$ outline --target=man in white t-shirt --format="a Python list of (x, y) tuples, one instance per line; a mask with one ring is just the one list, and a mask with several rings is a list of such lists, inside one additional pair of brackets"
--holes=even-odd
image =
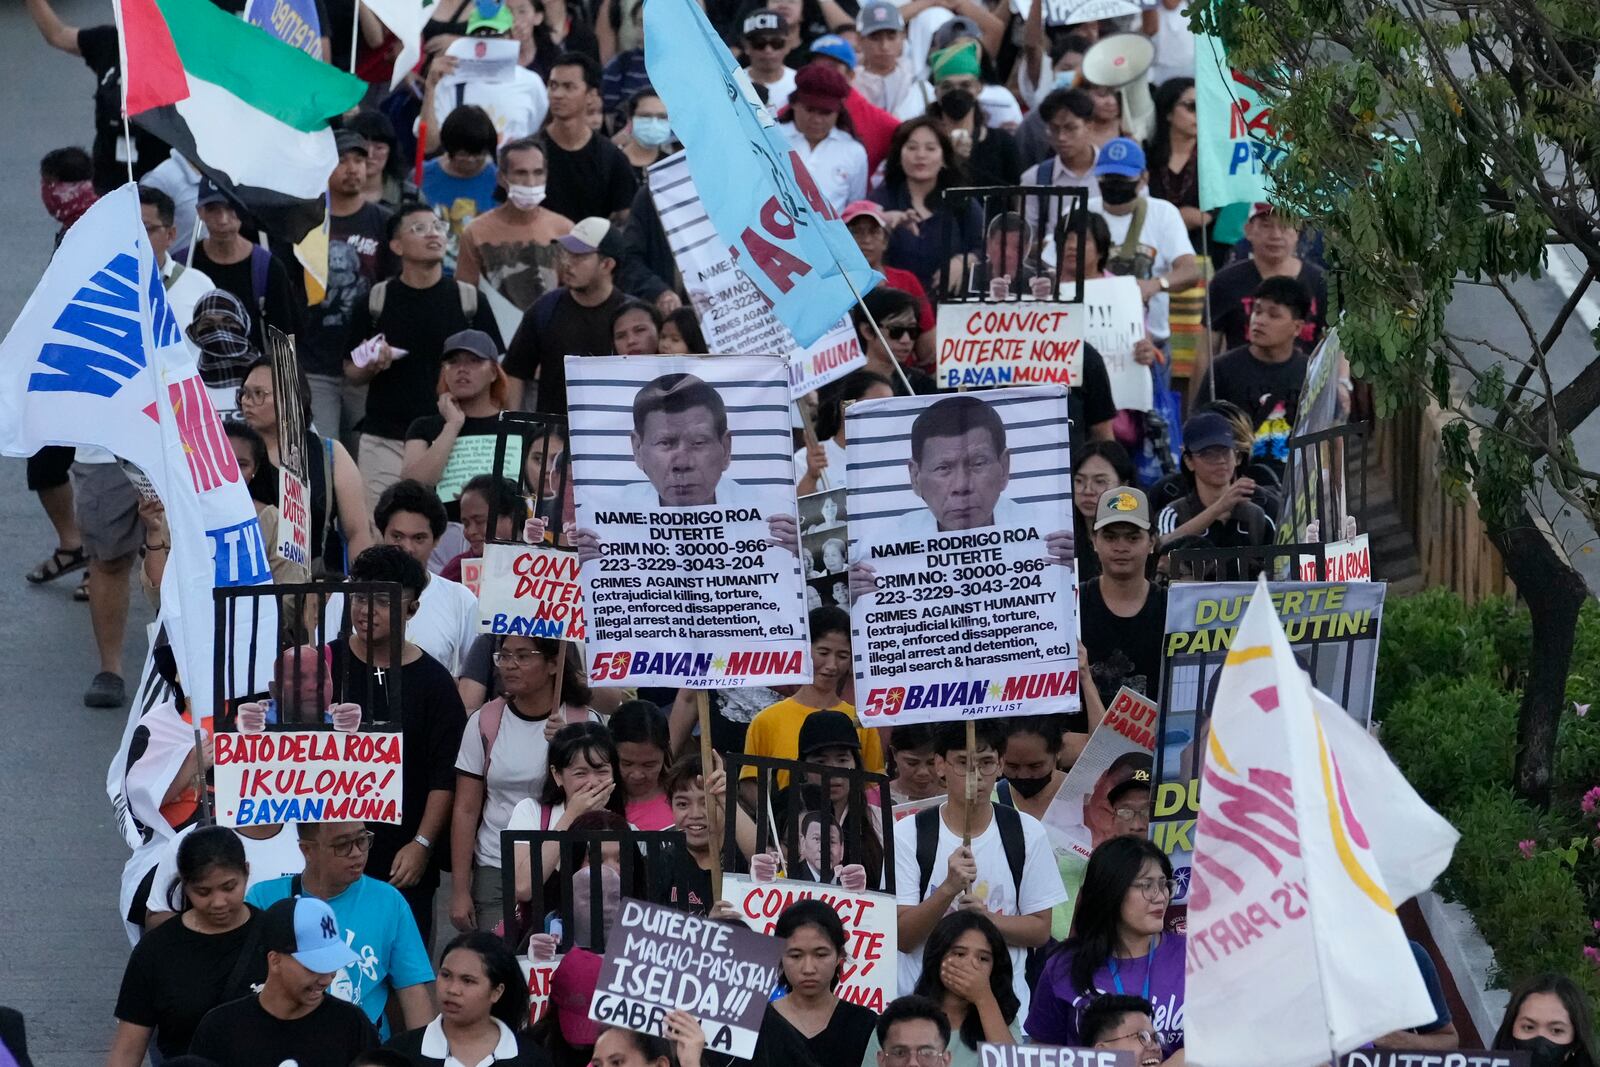
[(1147, 5), (1142, 14), (1142, 32), (1151, 38), (1155, 48), (1154, 60), (1148, 75), (1149, 83), (1153, 88), (1174, 77), (1193, 77), (1195, 73), (1195, 40), (1189, 24), (1188, 0), (1146, 0)]
[[(1031, 998), (1024, 971), (1027, 950), (1044, 944), (1049, 938), (1051, 908), (1069, 899), (1042, 823), (1027, 814), (994, 804), (990, 797), (1001, 768), (994, 731), (981, 722), (977, 729), (975, 782), (970, 805), (965, 800), (968, 769), (965, 725), (953, 722), (939, 727), (935, 746), (946, 761), (950, 800), (895, 824), (896, 885), (899, 945), (898, 978), (900, 995), (912, 993), (921, 974), (924, 943), (940, 919), (959, 907), (978, 907), (994, 922), (1010, 949), (1014, 988), (1021, 1005), (1017, 1018), (1025, 1018)], [(937, 838), (926, 866), (919, 858), (919, 838), (930, 839), (936, 829)], [(964, 832), (971, 834), (971, 847), (961, 845)]]
[[(460, 674), (463, 661), (478, 633), (478, 599), (462, 584), (430, 572), (415, 613), (407, 623), (406, 639), (424, 650), (456, 676)], [(399, 546), (426, 568), (432, 550), (447, 526), (447, 514), (436, 493), (415, 480), (403, 480), (385, 490), (373, 512), (383, 542)]]
[[(1167, 200), (1150, 197), (1143, 192), (1147, 178), (1145, 156), (1137, 140), (1120, 136), (1107, 142), (1100, 150), (1094, 169), (1100, 196), (1090, 199), (1089, 208), (1107, 221), (1112, 247), (1105, 251), (1110, 273), (1135, 277), (1147, 308), (1146, 328), (1155, 344), (1164, 349), (1171, 333), (1168, 318), (1169, 292), (1184, 290), (1200, 278), (1194, 251), (1179, 209)], [(1135, 239), (1129, 243), (1129, 233), (1137, 225)]]
[[(549, 107), (548, 94), (544, 81), (539, 74), (511, 62), (509, 79), (493, 80), (457, 72), (457, 46), (452, 46), (452, 54), (436, 57), (427, 84), (422, 114), (425, 120), (431, 115), (425, 132), (430, 150), (437, 148), (437, 132), (450, 112), (459, 107), (470, 105), (483, 108), (493, 123), (501, 145), (535, 135), (541, 130)], [(459, 49), (471, 50), (473, 38), (496, 39), (510, 37), (512, 17), (508, 6), (500, 5), (492, 17), (486, 19), (475, 11), (467, 23), (468, 39)]]

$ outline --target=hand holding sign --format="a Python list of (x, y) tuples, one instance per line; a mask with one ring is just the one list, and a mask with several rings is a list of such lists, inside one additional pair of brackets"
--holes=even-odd
[(779, 852), (775, 848), (765, 852), (750, 857), (750, 875), (753, 880), (759, 882), (770, 882), (776, 880), (782, 860)]
[(970, 846), (964, 845), (952, 851), (948, 859), (945, 887), (956, 892), (964, 892), (977, 878), (977, 867), (975, 858)]
[(663, 1020), (663, 1036), (672, 1043), (676, 1051), (679, 1067), (700, 1067), (701, 1058), (706, 1042), (704, 1030), (693, 1016), (683, 1010), (675, 1010), (667, 1013)]
[(864, 866), (860, 864), (846, 864), (839, 869), (839, 885), (843, 888), (855, 892), (864, 891), (867, 887), (867, 878)]
[(238, 706), (236, 714), (236, 730), (242, 734), (258, 734), (265, 731), (266, 721), (266, 709), (264, 704), (259, 702), (248, 702)]
[(331, 720), (335, 731), (342, 733), (356, 733), (361, 726), (362, 712), (360, 705), (352, 703), (340, 703), (331, 705), (329, 709)]

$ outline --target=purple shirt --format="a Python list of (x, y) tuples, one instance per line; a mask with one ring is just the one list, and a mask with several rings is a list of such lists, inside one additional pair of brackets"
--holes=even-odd
[(1148, 998), (1154, 1007), (1153, 1021), (1160, 1035), (1164, 1056), (1170, 1056), (1184, 1045), (1183, 1013), (1185, 980), (1186, 941), (1183, 935), (1166, 933), (1150, 956), (1116, 961), (1118, 969), (1114, 976), (1109, 964), (1095, 971), (1091, 991), (1076, 990), (1070, 974), (1074, 950), (1055, 952), (1042, 971), (1024, 1028), (1031, 1040), (1040, 1044), (1069, 1047), (1081, 1047), (1078, 1023), (1082, 1013), (1096, 996), (1118, 993)]

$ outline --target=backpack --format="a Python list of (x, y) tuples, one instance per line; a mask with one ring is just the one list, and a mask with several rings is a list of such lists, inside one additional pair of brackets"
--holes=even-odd
[(252, 245), (250, 256), (251, 286), (257, 312), (265, 322), (265, 310), (271, 253), (260, 244)]
[[(998, 829), (1014, 887), (1017, 904), (1020, 910), (1020, 889), (1025, 863), (1025, 845), (1021, 816), (1014, 808), (995, 803), (991, 808)], [(940, 806), (934, 806), (918, 812), (914, 817), (916, 834), (916, 856), (920, 874), (919, 900), (926, 897), (937, 851), (940, 826)]]
[[(458, 291), (461, 310), (469, 328), (476, 316), (479, 304), (479, 293), (476, 286), (457, 280)], [(388, 284), (387, 280), (374, 283), (368, 293), (368, 309), (371, 320), (374, 326), (378, 323), (384, 309)]]

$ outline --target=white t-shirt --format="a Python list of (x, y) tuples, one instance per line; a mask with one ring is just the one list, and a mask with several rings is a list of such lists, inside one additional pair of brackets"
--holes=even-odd
[(865, 148), (852, 136), (836, 128), (813, 148), (793, 122), (780, 127), (813, 178), (821, 195), (840, 213), (848, 203), (865, 198), (868, 172), (868, 162)]
[(406, 639), (420, 647), (449, 670), (452, 676), (459, 676), (464, 657), (478, 634), (478, 600), (463, 584), (432, 574), (419, 599), (417, 613), (407, 622)]
[(786, 104), (795, 87), (795, 70), (784, 66), (780, 79), (772, 83), (756, 83), (765, 85), (767, 90), (767, 107), (770, 113), (775, 117)]
[[(500, 728), (491, 753), (484, 793), (484, 804), (476, 835), (475, 862), (495, 868), (501, 864), (500, 831), (507, 828), (538, 829), (536, 812), (531, 826), (515, 827), (510, 824), (519, 802), (536, 803), (531, 799), (541, 791), (548, 771), (549, 744), (545, 737), (546, 719), (526, 719), (508, 707), (502, 712)], [(457, 772), (484, 778), (483, 738), (480, 730), (481, 709), (469, 716), (455, 763)], [(566, 722), (581, 721), (580, 716), (587, 715), (591, 721), (600, 721), (592, 710), (564, 707)]]
[[(816, 491), (843, 488), (846, 465), (846, 449), (831, 438), (821, 441), (825, 453), (826, 463), (824, 474), (827, 484), (823, 485), (820, 478)], [(808, 468), (807, 459), (807, 450), (803, 448), (795, 451), (793, 458), (797, 485), (805, 477)]]
[[(274, 836), (259, 841), (243, 834), (238, 834), (244, 848), (249, 870), (246, 888), (278, 878), (302, 873), (305, 857), (299, 846), (298, 833), (294, 825), (284, 824)], [(189, 826), (170, 839), (161, 854), (146, 903), (149, 912), (163, 912), (176, 910), (173, 905), (179, 902), (177, 855), (180, 843), (197, 827)]]
[[(992, 912), (1007, 915), (1025, 915), (1047, 910), (1069, 899), (1042, 823), (1020, 811), (1025, 852), (1019, 904), (997, 822), (992, 816), (988, 828), (971, 842), (978, 873), (972, 890)], [(919, 894), (920, 872), (917, 857), (916, 819), (906, 817), (895, 824), (896, 893), (898, 906), (913, 906), (927, 898)], [(939, 838), (928, 883), (930, 895), (946, 876), (949, 856), (961, 845), (961, 839), (945, 824), (941, 805)], [(899, 953), (898, 976), (900, 996), (913, 992), (922, 970), (924, 944)], [(1011, 946), (1014, 988), (1021, 1004), (1016, 1018), (1025, 1020), (1031, 1000), (1025, 974), (1026, 950)]]
[(904, 121), (923, 116), (934, 99), (933, 85), (915, 71), (903, 52), (900, 60), (889, 74), (879, 76), (861, 67), (856, 71), (854, 85), (870, 102)]
[(1151, 39), (1155, 49), (1154, 61), (1148, 75), (1148, 82), (1153, 88), (1174, 77), (1193, 77), (1195, 72), (1195, 43), (1184, 4), (1180, 4), (1178, 8), (1170, 8), (1158, 1), (1153, 7), (1157, 14), (1157, 28)]
[[(1148, 206), (1139, 238), (1140, 247), (1153, 258), (1151, 277), (1166, 275), (1178, 258), (1195, 254), (1181, 215), (1177, 207), (1168, 201), (1146, 196)], [(1150, 333), (1157, 342), (1167, 339), (1170, 335), (1168, 314), (1169, 298), (1167, 293), (1158, 293), (1148, 303), (1146, 324)], [(1118, 248), (1127, 236), (1133, 214), (1114, 215), (1104, 211), (1102, 201), (1097, 197), (1089, 200), (1089, 210), (1100, 214), (1107, 223), (1113, 249)]]
[(178, 151), (173, 150), (166, 159), (139, 179), (139, 185), (156, 189), (166, 193), (174, 201), (176, 234), (169, 252), (187, 260), (192, 244), (206, 236), (206, 229), (197, 216), (197, 203), (200, 172), (189, 164)]
[(548, 98), (544, 81), (536, 72), (518, 66), (510, 82), (466, 81), (454, 73), (442, 76), (434, 93), (436, 120), (442, 125), (450, 112), (461, 105), (475, 105), (484, 109), (494, 123), (501, 146), (509, 141), (532, 136), (540, 131), (548, 110)]

